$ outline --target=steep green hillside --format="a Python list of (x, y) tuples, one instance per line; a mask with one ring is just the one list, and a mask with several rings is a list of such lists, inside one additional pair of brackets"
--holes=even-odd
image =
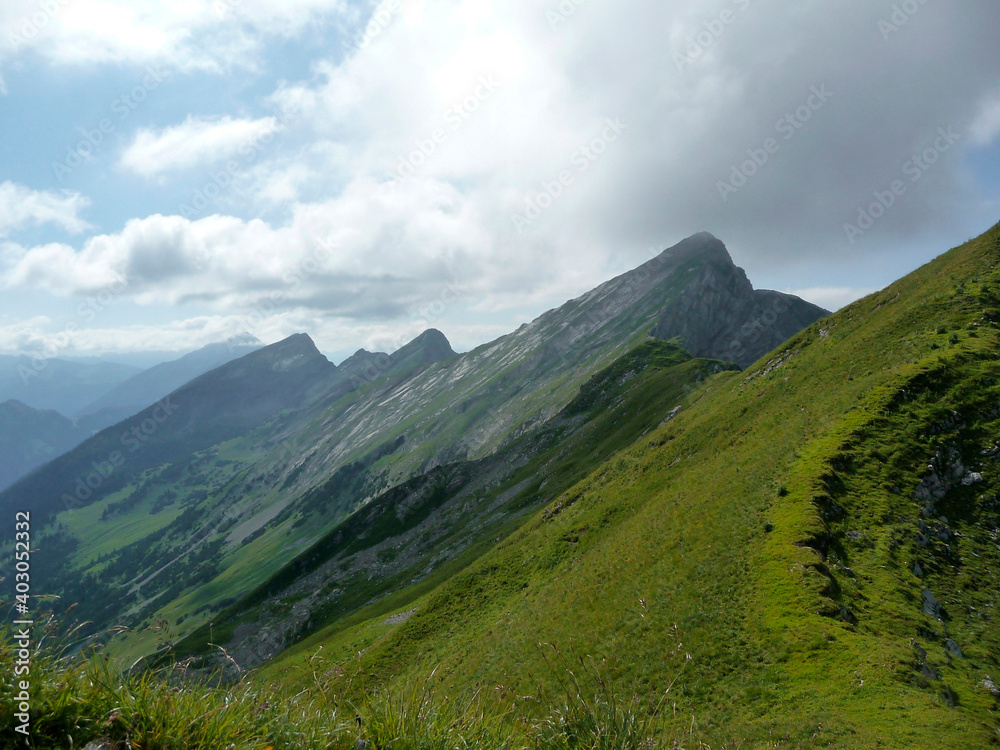
[[(32, 509), (37, 537), (49, 552), (33, 569), (39, 589), (80, 603), (79, 611), (101, 628), (119, 625), (130, 628), (121, 654), (135, 658), (152, 652), (156, 639), (135, 635), (151, 623), (168, 619), (179, 639), (192, 633), (320, 539), (347, 516), (387, 490), (440, 466), (484, 459), (514, 440), (532, 435), (576, 397), (580, 388), (596, 373), (646, 339), (657, 324), (665, 337), (680, 310), (705, 313), (686, 317), (683, 334), (697, 345), (744, 353), (823, 315), (823, 310), (786, 295), (754, 291), (719, 239), (702, 233), (473, 352), (456, 355), (441, 332), (429, 331), (389, 356), (359, 352), (336, 369), (323, 358), (304, 334), (262, 349), (197, 378), (171, 396), (177, 409), (152, 408), (97, 436), (0, 494), (0, 509)], [(760, 312), (765, 300), (782, 304)]]
[[(676, 631), (691, 659), (667, 706), (676, 725), (696, 722), (712, 743), (740, 741), (742, 747), (969, 748), (997, 743), (1000, 662), (997, 576), (1000, 571), (1000, 334), (1000, 231), (999, 226), (886, 289), (811, 327), (745, 373), (724, 375), (698, 403), (602, 466), (477, 560), (413, 602), (397, 600), (407, 616), (388, 620), (379, 610), (366, 622), (350, 622), (271, 665), (261, 679), (316, 675), (340, 662), (366, 675), (366, 686), (402, 686), (434, 669), (445, 692), (475, 688), (519, 696), (553, 677), (544, 667), (545, 644), (615, 663), (620, 687), (660, 693), (677, 672)], [(353, 668), (343, 656), (361, 651)]]
[[(255, 667), (280, 650), (330, 622), (342, 630), (344, 618), (363, 619), (357, 611), (371, 604), (380, 612), (414, 600), (416, 594), (472, 560), (524, 521), (526, 515), (563, 493), (603, 461), (705, 394), (713, 375), (737, 369), (735, 365), (694, 358), (674, 344), (649, 339), (593, 377), (562, 412), (529, 436), (521, 437), (488, 458), (442, 466), (389, 491), (371, 502), (278, 572), (263, 585), (188, 637), (172, 651), (173, 656), (195, 652), (219, 653), (206, 644), (222, 644), (240, 667)], [(335, 502), (331, 494), (351, 491), (350, 476), (335, 474), (330, 483), (305, 500), (305, 504)], [(418, 586), (401, 596), (396, 593), (415, 581)], [(180, 601), (176, 611), (183, 618), (186, 602)]]

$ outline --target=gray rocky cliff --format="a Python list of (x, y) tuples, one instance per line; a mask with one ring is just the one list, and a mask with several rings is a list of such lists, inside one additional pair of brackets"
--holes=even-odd
[(679, 338), (691, 355), (735, 362), (744, 369), (806, 327), (829, 314), (826, 310), (791, 295), (765, 290), (755, 290), (743, 270), (734, 264), (724, 244), (710, 234), (701, 233), (683, 242), (671, 251), (677, 260), (688, 260), (692, 278), (682, 292), (663, 311), (652, 335), (664, 339)]

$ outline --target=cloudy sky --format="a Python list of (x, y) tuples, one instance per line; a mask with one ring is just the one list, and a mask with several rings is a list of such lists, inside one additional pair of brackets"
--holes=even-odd
[(337, 0), (3, 0), (0, 20), (0, 351), (43, 351), (69, 356), (121, 351), (190, 349), (246, 330), (269, 342), (306, 330), (335, 361), (360, 347), (392, 349), (429, 326), (441, 328), (459, 350), (471, 348), (631, 267), (694, 232), (708, 230), (723, 240), (757, 286), (792, 291), (831, 309), (890, 282), (1000, 220), (1000, 18), (994, 0), (846, 0), (839, 2), (756, 0), (392, 0), (376, 3)]

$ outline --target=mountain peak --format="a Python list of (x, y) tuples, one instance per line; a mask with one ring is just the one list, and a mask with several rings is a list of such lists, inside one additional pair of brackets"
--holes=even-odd
[(316, 362), (321, 362), (325, 365), (332, 367), (329, 362), (319, 350), (309, 335), (304, 333), (298, 333), (278, 342), (252, 352), (244, 357), (241, 361), (250, 362), (266, 362), (276, 371), (286, 371), (298, 368)]
[(233, 360), (263, 347), (263, 343), (248, 333), (243, 333), (219, 342), (213, 343), (191, 352), (178, 359), (158, 364), (126, 380), (77, 412), (72, 416), (86, 416), (103, 412), (109, 414), (109, 418), (131, 416), (192, 380)]
[(714, 262), (736, 267), (724, 243), (709, 232), (703, 231), (689, 237), (662, 252), (659, 257), (660, 260), (670, 260), (676, 263), (691, 260), (698, 260), (704, 262)]
[(419, 335), (410, 343), (429, 347), (433, 347), (447, 353), (447, 357), (455, 353), (445, 335), (438, 329), (430, 328)]
[(319, 351), (311, 337), (305, 333), (295, 333), (286, 338), (268, 346), (264, 347), (264, 350), (279, 351), (299, 351), (319, 354)]
[(680, 338), (692, 355), (734, 362), (744, 368), (829, 312), (793, 296), (766, 290), (755, 290), (741, 267), (736, 266), (723, 243), (708, 232), (700, 232), (665, 251), (656, 261), (675, 268), (692, 261), (696, 270), (679, 296), (663, 309), (652, 335), (665, 340)]
[(428, 329), (399, 349), (391, 355), (394, 367), (413, 367), (420, 366), (443, 360), (455, 355), (450, 343), (443, 333), (436, 329)]
[(230, 337), (226, 340), (225, 344), (231, 348), (252, 346), (255, 347), (262, 347), (263, 343), (255, 336), (245, 331)]

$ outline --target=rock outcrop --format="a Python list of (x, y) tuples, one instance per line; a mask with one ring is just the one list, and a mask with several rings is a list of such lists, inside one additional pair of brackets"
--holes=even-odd
[(826, 310), (794, 296), (773, 291), (755, 290), (743, 270), (735, 265), (724, 244), (709, 233), (699, 233), (668, 251), (679, 264), (688, 261), (681, 271), (691, 276), (686, 288), (663, 312), (653, 334), (662, 339), (680, 338), (688, 351), (695, 356), (731, 361), (745, 368), (809, 325), (829, 314)]

